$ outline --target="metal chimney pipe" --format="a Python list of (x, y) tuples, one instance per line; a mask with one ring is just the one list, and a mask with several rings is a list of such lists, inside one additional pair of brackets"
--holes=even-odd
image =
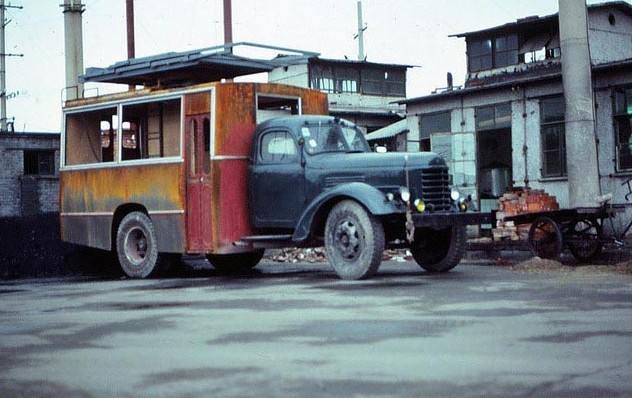
[[(126, 23), (127, 45), (127, 54), (129, 60), (135, 58), (135, 39), (134, 16), (134, 0), (126, 0)], [(127, 86), (129, 91), (134, 91), (136, 86), (132, 84)]]
[(566, 104), (565, 125), (566, 154), (568, 175), (569, 201), (570, 207), (592, 207), (597, 206), (597, 198), (600, 194), (600, 186), (594, 121), (595, 119), (594, 99), (592, 87), (591, 61), (588, 37), (588, 18), (585, 0), (559, 0), (559, 20), (563, 85)]
[(224, 44), (233, 43), (232, 32), (232, 4), (231, 0), (224, 0), (223, 3), (224, 25)]
[(79, 81), (79, 76), (84, 73), (83, 66), (82, 27), (82, 14), (86, 8), (81, 2), (81, 0), (64, 0), (63, 8), (64, 18), (65, 50), (66, 93), (66, 99), (69, 100), (83, 97), (83, 85)]

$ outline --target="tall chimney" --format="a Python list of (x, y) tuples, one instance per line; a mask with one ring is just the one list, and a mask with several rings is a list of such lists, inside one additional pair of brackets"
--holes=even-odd
[(83, 68), (82, 28), (82, 14), (86, 7), (78, 0), (64, 0), (63, 6), (64, 20), (65, 46), (66, 93), (66, 99), (70, 100), (83, 97), (83, 85), (79, 81), (79, 76), (84, 73)]
[(357, 0), (357, 26), (358, 32), (357, 30), (358, 48), (358, 60), (362, 61), (365, 59), (364, 44), (364, 39), (363, 34), (365, 29), (363, 25), (362, 4), (360, 0)]
[(600, 187), (594, 122), (595, 118), (591, 70), (591, 62), (588, 38), (588, 18), (585, 0), (559, 0), (559, 19), (563, 85), (566, 104), (565, 125), (566, 154), (567, 164), (570, 207), (593, 207), (597, 205), (597, 198), (600, 193)]

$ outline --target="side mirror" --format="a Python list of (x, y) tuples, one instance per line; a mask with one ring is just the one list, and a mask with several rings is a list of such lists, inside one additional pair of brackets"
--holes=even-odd
[(378, 153), (387, 153), (387, 148), (384, 146), (378, 146), (375, 148), (375, 152)]

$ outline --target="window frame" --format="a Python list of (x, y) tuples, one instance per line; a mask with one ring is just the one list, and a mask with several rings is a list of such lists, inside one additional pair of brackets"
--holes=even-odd
[[(513, 117), (512, 112), (512, 101), (506, 101), (504, 102), (496, 103), (488, 105), (479, 106), (475, 107), (475, 127), (476, 131), (484, 131), (501, 129), (512, 128), (512, 121)], [(484, 109), (488, 109), (491, 108), (493, 112), (493, 123), (491, 126), (487, 126), (481, 127), (479, 124), (480, 117), (479, 116), (480, 112)], [(501, 124), (497, 121), (500, 119), (498, 109), (504, 106), (509, 106), (509, 124)]]
[[(60, 146), (60, 171), (126, 167), (137, 165), (152, 164), (165, 164), (180, 163), (184, 162), (183, 149), (184, 151), (185, 115), (185, 108), (184, 99), (185, 95), (199, 93), (208, 92), (211, 97), (210, 101), (211, 145), (214, 140), (214, 124), (215, 116), (214, 112), (215, 102), (215, 87), (184, 90), (171, 93), (160, 94), (126, 99), (103, 101), (105, 102), (63, 109), (62, 124)], [(71, 165), (66, 164), (67, 136), (66, 132), (67, 122), (67, 116), (74, 114), (116, 107), (118, 120), (118, 131), (121, 131), (122, 125), (122, 106), (125, 105), (157, 101), (167, 101), (173, 99), (180, 99), (180, 118), (179, 155), (167, 157), (130, 160), (122, 161), (120, 150), (117, 158), (110, 162), (105, 162)], [(122, 143), (122, 134), (117, 134), (117, 143), (119, 149)]]
[[(519, 49), (520, 51), (521, 38), (518, 33), (502, 33), (485, 37), (483, 36), (467, 40), (467, 67), (468, 73), (475, 73), (500, 68), (504, 68), (515, 65), (520, 64), (520, 58)], [(481, 43), (490, 42), (489, 53), (483, 51), (477, 52), (473, 52), (474, 47), (474, 43), (480, 44)], [(498, 50), (498, 45), (497, 41), (504, 38), (506, 42), (512, 41), (515, 37), (515, 47), (511, 47), (507, 46), (501, 50)], [(509, 57), (510, 53), (515, 53), (514, 62), (500, 65), (499, 60), (501, 55)], [(473, 59), (478, 61), (489, 58), (489, 67), (482, 67), (482, 62), (478, 62), (479, 67), (473, 68)]]
[[(626, 168), (621, 167), (621, 154), (620, 152), (621, 146), (619, 130), (619, 121), (628, 118), (628, 123), (632, 124), (632, 112), (628, 112), (628, 108), (632, 108), (632, 103), (628, 103), (626, 92), (630, 92), (630, 98), (632, 98), (632, 85), (625, 85), (627, 86), (614, 87), (612, 93), (612, 114), (613, 122), (614, 144), (615, 142), (614, 153), (615, 171), (618, 173), (628, 173), (632, 171), (632, 164)], [(622, 92), (623, 96), (623, 110), (618, 110), (617, 97), (617, 92)], [(627, 144), (630, 145), (632, 142), (632, 134)]]
[[(23, 176), (44, 177), (56, 176), (55, 163), (55, 149), (25, 149), (23, 152)], [(27, 155), (30, 156), (36, 155), (37, 172), (27, 172)], [(42, 162), (42, 155), (45, 155), (49, 157), (50, 173), (43, 173), (41, 168)]]
[[(419, 120), (418, 124), (419, 128), (419, 149), (421, 152), (425, 145), (428, 147), (430, 152), (432, 150), (431, 141), (432, 134), (441, 133), (447, 133), (452, 134), (452, 114), (451, 110), (443, 110), (445, 111), (440, 111), (423, 114), (419, 114)], [(447, 115), (448, 131), (437, 130), (435, 131), (428, 131), (427, 137), (424, 135), (423, 128), (423, 119), (429, 117), (434, 117), (441, 116), (443, 115)]]
[[(292, 132), (287, 129), (279, 128), (272, 128), (265, 131), (259, 135), (258, 142), (258, 148), (257, 155), (258, 163), (264, 165), (285, 165), (298, 163), (300, 159), (300, 151), (301, 149), (297, 142), (296, 138)], [(263, 142), (265, 137), (271, 134), (278, 134), (282, 132), (285, 136), (289, 137), (294, 144), (295, 152), (294, 156), (284, 161), (276, 161), (266, 160), (263, 155), (263, 151), (264, 147)]]
[[(552, 96), (542, 97), (539, 100), (540, 122), (540, 149), (541, 163), (540, 174), (542, 179), (546, 179), (567, 178), (568, 174), (568, 170), (566, 158), (565, 125), (565, 99), (563, 95), (556, 95)], [(545, 101), (550, 100), (561, 99), (564, 106), (564, 119), (545, 122), (544, 119), (544, 105)], [(544, 134), (545, 128), (558, 126), (562, 127), (558, 131), (558, 148), (554, 150), (545, 150), (545, 141)], [(545, 153), (554, 151), (558, 152), (558, 159), (560, 166), (560, 173), (548, 173)]]

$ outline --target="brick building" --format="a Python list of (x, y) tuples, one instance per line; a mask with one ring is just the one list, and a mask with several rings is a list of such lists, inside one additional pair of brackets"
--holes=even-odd
[(58, 176), (60, 135), (56, 133), (0, 133), (0, 217), (26, 216), (40, 213), (57, 212), (59, 207), (59, 183)]

